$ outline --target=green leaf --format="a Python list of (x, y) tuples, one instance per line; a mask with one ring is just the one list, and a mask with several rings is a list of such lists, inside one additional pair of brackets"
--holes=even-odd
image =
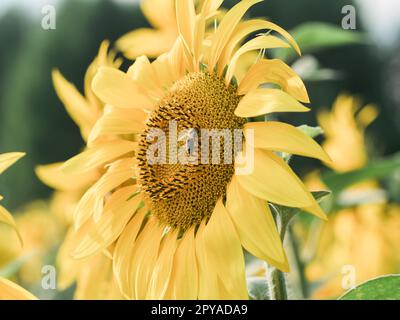
[(339, 300), (400, 300), (400, 275), (385, 275), (387, 276), (382, 276), (359, 285), (352, 289), (351, 289), (339, 298)]
[(303, 81), (318, 81), (337, 80), (343, 78), (343, 76), (341, 72), (331, 69), (323, 68), (315, 57), (311, 55), (304, 55), (298, 58), (292, 65), (292, 69), (298, 74)]
[[(303, 24), (292, 30), (290, 32), (297, 42), (302, 50), (303, 54), (317, 51), (322, 49), (354, 44), (359, 44), (366, 43), (365, 36), (361, 33), (350, 30), (345, 30), (335, 25), (319, 22), (309, 22)], [(294, 53), (290, 50), (277, 50), (278, 54), (278, 57), (284, 60), (290, 60), (294, 57)]]
[(296, 128), (298, 128), (298, 129), (307, 135), (312, 138), (314, 138), (318, 136), (323, 134), (324, 132), (322, 128), (320, 127), (314, 127), (306, 125), (302, 125)]
[(250, 299), (255, 300), (264, 300), (268, 299), (268, 288), (267, 281), (265, 277), (248, 277), (247, 279), (248, 291)]
[(322, 180), (334, 194), (338, 194), (346, 188), (357, 183), (368, 180), (373, 179), (379, 179), (394, 173), (398, 170), (400, 170), (400, 154), (397, 154), (392, 157), (373, 162), (361, 169), (356, 170), (343, 173), (339, 173), (331, 171), (326, 173), (322, 175)]

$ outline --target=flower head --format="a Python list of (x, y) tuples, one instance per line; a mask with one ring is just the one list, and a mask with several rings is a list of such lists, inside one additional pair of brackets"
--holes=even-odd
[[(312, 157), (328, 162), (329, 158), (318, 144), (295, 127), (279, 122), (248, 122), (248, 118), (279, 112), (303, 112), (309, 110), (300, 102), (310, 102), (302, 80), (283, 61), (263, 58), (255, 61), (244, 77), (237, 76), (236, 72), (242, 56), (248, 52), (290, 46), (299, 49), (291, 36), (277, 25), (262, 19), (242, 20), (248, 9), (261, 0), (243, 0), (226, 13), (214, 31), (206, 27), (223, 1), (204, 1), (197, 8), (193, 1), (177, 0), (175, 4), (178, 37), (169, 51), (160, 55), (152, 63), (145, 55), (138, 58), (126, 73), (113, 68), (101, 67), (93, 79), (92, 90), (107, 106), (89, 134), (87, 150), (63, 164), (62, 172), (77, 175), (96, 170), (102, 175), (83, 195), (74, 214), (76, 234), (71, 255), (77, 259), (90, 257), (106, 250), (113, 257), (113, 269), (120, 289), (126, 298), (159, 298), (174, 299), (247, 298), (244, 265), (243, 247), (252, 254), (288, 272), (287, 260), (268, 202), (300, 208), (322, 218), (324, 214), (310, 193), (292, 170), (274, 151), (278, 151)], [(221, 133), (224, 138), (211, 145), (197, 139), (204, 134)], [(275, 31), (286, 39), (266, 33), (246, 41), (249, 35), (262, 30)]]

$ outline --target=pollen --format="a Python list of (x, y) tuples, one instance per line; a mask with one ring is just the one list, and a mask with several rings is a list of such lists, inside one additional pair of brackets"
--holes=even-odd
[[(225, 196), (226, 188), (234, 173), (233, 161), (228, 162), (224, 152), (226, 148), (225, 139), (233, 139), (233, 135), (223, 137), (217, 142), (220, 162), (216, 163), (211, 159), (215, 146), (210, 139), (208, 144), (203, 144), (199, 136), (203, 129), (214, 130), (227, 130), (232, 131), (243, 127), (246, 120), (233, 115), (240, 99), (237, 93), (237, 88), (233, 85), (227, 86), (223, 80), (215, 75), (202, 72), (197, 72), (189, 74), (174, 84), (166, 94), (148, 120), (146, 128), (139, 143), (138, 162), (139, 166), (139, 182), (152, 211), (163, 223), (171, 227), (185, 230), (194, 225), (200, 224), (204, 219), (208, 219), (211, 215), (218, 199)], [(179, 150), (187, 148), (188, 155), (197, 156), (197, 161), (183, 163), (179, 161), (169, 161), (176, 155), (171, 147), (171, 123), (175, 123), (178, 133), (186, 130), (195, 134), (198, 138), (198, 147), (196, 152), (190, 149), (190, 138), (182, 142), (178, 140), (177, 146)], [(164, 143), (166, 152), (165, 163), (151, 163), (148, 159), (148, 150), (156, 142)], [(149, 134), (153, 129), (161, 130), (166, 134), (154, 140), (149, 138)], [(210, 155), (208, 160), (204, 161), (204, 155)]]

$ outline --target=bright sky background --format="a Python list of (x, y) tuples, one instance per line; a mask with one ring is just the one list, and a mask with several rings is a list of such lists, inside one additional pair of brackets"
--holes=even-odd
[[(368, 27), (372, 37), (377, 43), (384, 45), (390, 45), (394, 41), (400, 37), (400, 0), (356, 0), (361, 10), (361, 14), (366, 22), (368, 23)], [(48, 4), (57, 6), (57, 4), (63, 0), (0, 0), (0, 16), (11, 6), (16, 5), (24, 9), (33, 16), (37, 16), (41, 15), (41, 9), (43, 6)], [(113, 0), (119, 3), (129, 4), (138, 2), (140, 0)]]

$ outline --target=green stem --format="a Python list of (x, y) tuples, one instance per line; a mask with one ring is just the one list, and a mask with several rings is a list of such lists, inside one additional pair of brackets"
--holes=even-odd
[(296, 271), (299, 285), (300, 293), (302, 298), (308, 298), (309, 294), (308, 289), (308, 284), (307, 280), (305, 276), (305, 266), (300, 255), (300, 252), (298, 243), (295, 238), (295, 236), (291, 227), (289, 227), (287, 233), (288, 243), (291, 248), (291, 251), (294, 264), (295, 264), (294, 269)]
[(268, 269), (268, 273), (267, 277), (269, 293), (269, 298), (272, 300), (288, 300), (287, 290), (286, 286), (286, 282), (284, 273), (277, 269), (273, 267), (269, 267)]
[[(269, 298), (272, 300), (288, 300), (288, 297), (286, 281), (284, 273), (278, 269), (274, 267), (267, 267), (267, 278), (269, 294)], [(274, 212), (275, 220), (278, 226), (278, 228), (282, 242), (284, 241), (285, 236), (291, 217), (282, 216), (274, 208)]]

